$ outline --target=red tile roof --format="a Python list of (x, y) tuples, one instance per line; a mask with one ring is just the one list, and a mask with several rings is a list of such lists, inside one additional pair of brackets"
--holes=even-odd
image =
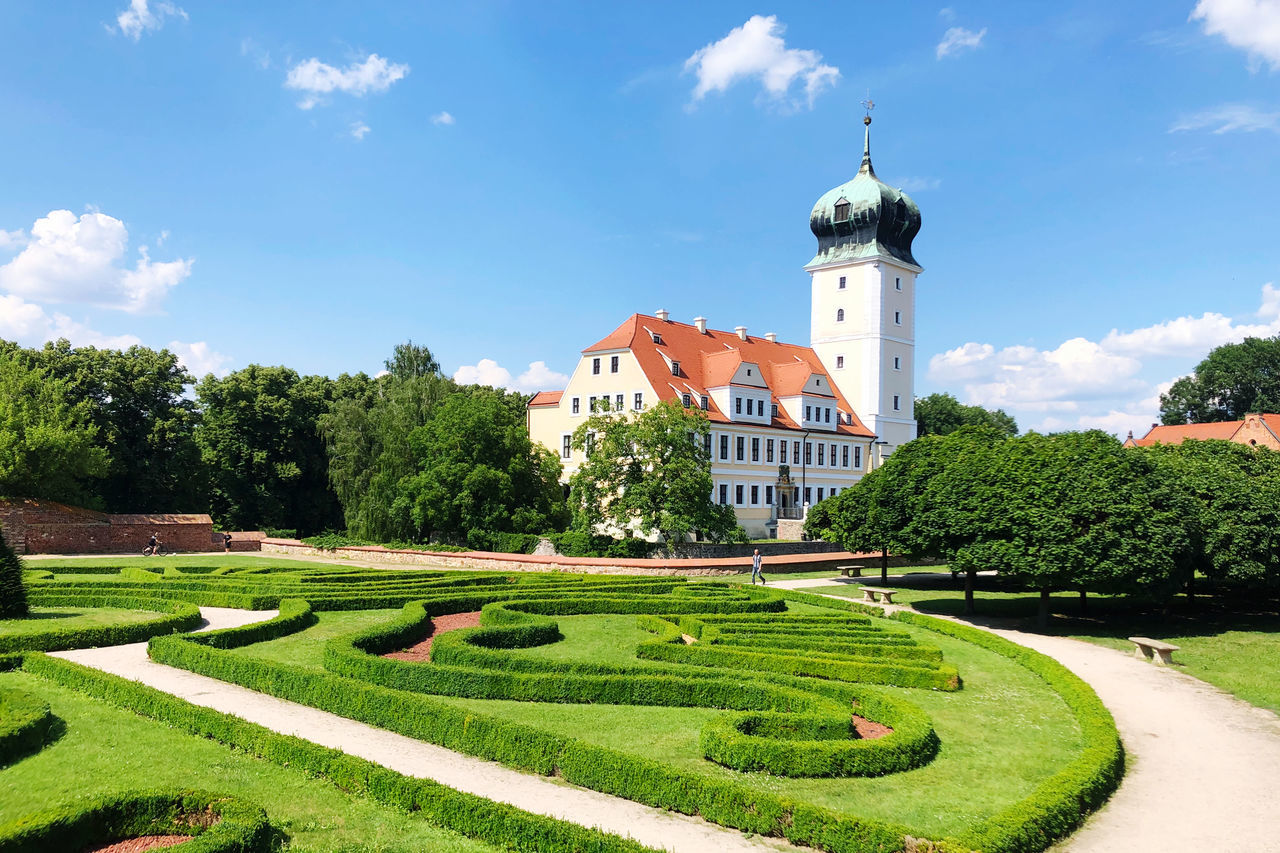
[[(870, 437), (874, 435), (861, 421), (848, 402), (831, 382), (821, 361), (811, 347), (769, 341), (753, 335), (742, 341), (736, 333), (710, 329), (704, 334), (691, 325), (635, 313), (601, 341), (583, 350), (584, 354), (612, 350), (630, 349), (661, 400), (679, 400), (682, 393), (689, 393), (696, 398), (709, 393), (706, 389), (726, 385), (742, 362), (757, 363), (770, 392), (772, 404), (779, 404), (779, 398), (798, 394), (813, 373), (826, 377), (833, 396), (839, 412), (852, 413), (852, 424), (841, 423), (833, 432), (841, 435)], [(780, 404), (779, 415), (771, 421), (774, 427), (800, 429)], [(732, 421), (710, 400), (708, 414), (712, 422), (727, 423)], [(680, 376), (672, 375), (668, 360), (680, 363)], [(663, 343), (654, 343), (652, 333), (658, 333)]]
[(557, 405), (563, 396), (564, 390), (559, 391), (541, 391), (535, 394), (528, 406), (532, 407)]
[(1143, 438), (1134, 440), (1135, 446), (1151, 446), (1156, 444), (1177, 445), (1187, 440), (1230, 440), (1242, 425), (1243, 421), (1155, 426)]

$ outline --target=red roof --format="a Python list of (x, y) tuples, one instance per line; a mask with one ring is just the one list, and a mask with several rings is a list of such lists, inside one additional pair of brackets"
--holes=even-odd
[(1187, 440), (1230, 440), (1242, 425), (1243, 421), (1155, 426), (1143, 438), (1133, 441), (1136, 446), (1151, 446), (1156, 444), (1177, 445)]
[(541, 391), (536, 393), (528, 405), (529, 407), (548, 406), (557, 405), (560, 401), (563, 395), (564, 391)]
[[(817, 396), (833, 396), (838, 410), (852, 415), (852, 424), (842, 423), (832, 432), (845, 435), (873, 436), (829, 378), (826, 370), (813, 348), (770, 341), (754, 335), (741, 340), (736, 333), (710, 329), (701, 334), (695, 326), (636, 313), (602, 340), (585, 349), (584, 353), (630, 349), (661, 400), (679, 400), (684, 392), (695, 398), (709, 394), (707, 389), (728, 384), (742, 362), (757, 364), (775, 405), (779, 398), (798, 395), (813, 373), (825, 377), (832, 393)], [(800, 429), (780, 404), (779, 415), (771, 421), (774, 427)], [(708, 414), (712, 422), (728, 423), (732, 420), (720, 411), (713, 400), (709, 400)], [(680, 363), (680, 376), (673, 375), (667, 359)], [(653, 333), (660, 335), (661, 343), (654, 343)]]

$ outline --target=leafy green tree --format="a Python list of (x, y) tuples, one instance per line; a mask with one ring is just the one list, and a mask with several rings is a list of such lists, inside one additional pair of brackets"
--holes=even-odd
[(85, 505), (96, 504), (93, 483), (107, 471), (107, 455), (97, 444), (97, 428), (92, 424), (89, 402), (70, 403), (70, 390), (66, 382), (50, 376), (46, 370), (30, 366), (15, 348), (6, 348), (0, 355), (0, 495), (41, 498)]
[(952, 395), (945, 393), (936, 393), (915, 400), (914, 408), (919, 436), (949, 434), (965, 426), (985, 426), (993, 428), (1008, 436), (1016, 435), (1018, 430), (1015, 419), (1002, 409), (988, 410), (978, 405), (963, 405)]
[(1170, 425), (1240, 420), (1250, 412), (1280, 412), (1280, 336), (1269, 338), (1247, 338), (1241, 343), (1227, 344), (1213, 349), (1196, 367), (1193, 375), (1177, 380), (1160, 399), (1162, 423)]
[(464, 542), (469, 531), (539, 533), (562, 530), (569, 519), (560, 483), (561, 462), (551, 451), (531, 443), (525, 424), (523, 397), (480, 386), (468, 386), (449, 396), (438, 406), (424, 425), (413, 430), (409, 438), (411, 453), (417, 461), (418, 472), (401, 480), (392, 512), (394, 517), (407, 520), (417, 540), (441, 538)]
[(337, 499), (329, 485), (324, 443), (318, 431), (318, 420), (329, 411), (333, 381), (321, 376), (300, 376), (289, 368), (252, 365), (220, 379), (208, 374), (195, 389), (204, 415), (195, 437), (209, 475), (211, 510), (217, 524), (233, 528), (295, 528), (304, 533), (321, 531), (334, 525), (340, 516)]
[(69, 403), (86, 402), (89, 408), (90, 420), (96, 428), (96, 442), (108, 456), (107, 470), (96, 486), (106, 509), (117, 512), (202, 511), (205, 505), (199, 450), (193, 439), (198, 416), (194, 402), (183, 394), (193, 380), (172, 352), (134, 346), (125, 351), (87, 347), (74, 348), (64, 339), (29, 352), (34, 362), (65, 383)]
[(1178, 445), (1158, 445), (1137, 451), (1148, 455), (1175, 478), (1179, 489), (1193, 500), (1195, 509), (1193, 520), (1195, 569), (1210, 579), (1259, 590), (1273, 590), (1280, 587), (1280, 454), (1266, 449), (1248, 447), (1225, 441), (1188, 441)]
[(637, 414), (595, 411), (573, 434), (573, 447), (586, 452), (586, 459), (570, 480), (570, 496), (576, 528), (590, 533), (603, 526), (645, 533), (656, 530), (667, 543), (681, 543), (696, 530), (712, 541), (747, 541), (730, 506), (712, 503), (711, 460), (704, 447), (710, 423), (701, 409), (685, 409), (676, 401), (665, 401)]
[(23, 567), (20, 559), (0, 534), (0, 619), (20, 618), (28, 615), (28, 604), (22, 575)]

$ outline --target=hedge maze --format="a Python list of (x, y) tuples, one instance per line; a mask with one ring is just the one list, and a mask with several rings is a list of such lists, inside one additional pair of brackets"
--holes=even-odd
[[(54, 573), (28, 584), (31, 606), (109, 606), (156, 610), (158, 619), (128, 626), (130, 640), (148, 633), (151, 659), (452, 749), (649, 805), (698, 816), (722, 825), (838, 853), (873, 851), (1037, 851), (1066, 834), (1113, 790), (1122, 769), (1122, 755), (1112, 718), (1089, 688), (1050, 659), (978, 630), (908, 613), (889, 620), (878, 609), (808, 595), (676, 579), (352, 569), (309, 565), (304, 568), (130, 570), (62, 580)], [(1061, 708), (1078, 743), (1063, 766), (1042, 768), (1028, 794), (1007, 798), (978, 820), (936, 837), (924, 837), (912, 825), (861, 809), (856, 794), (874, 791), (875, 779), (909, 779), (933, 766), (960, 770), (967, 744), (956, 743), (954, 758), (933, 719), (965, 695), (965, 672), (948, 659), (946, 648), (1025, 669), (1022, 677)], [(389, 806), (420, 812), (431, 821), (501, 848), (536, 850), (640, 850), (633, 842), (468, 795), (195, 706), (138, 684), (31, 652), (20, 660), (25, 671), (279, 764), (298, 768)], [(555, 707), (700, 710), (696, 755), (681, 763), (648, 756), (643, 745), (615, 747), (551, 724)], [(629, 657), (587, 654), (566, 658), (547, 654), (596, 619), (636, 637)], [(314, 666), (248, 653), (281, 642), (306, 643), (333, 611), (349, 611), (365, 627), (317, 640)], [(189, 634), (192, 605), (279, 610), (274, 619), (223, 631)], [(385, 657), (433, 635), (432, 617), (479, 611), (479, 626), (434, 635), (429, 662)], [(69, 638), (42, 637), (34, 648), (64, 647)], [(514, 718), (510, 702), (546, 712)], [(4, 846), (17, 830), (0, 826), (0, 852)]]

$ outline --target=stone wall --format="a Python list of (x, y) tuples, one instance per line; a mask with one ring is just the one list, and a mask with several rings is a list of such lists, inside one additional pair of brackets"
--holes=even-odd
[(199, 552), (210, 551), (213, 533), (211, 517), (201, 514), (108, 514), (48, 501), (29, 499), (0, 500), (0, 525), (6, 540), (20, 554), (141, 553), (153, 532), (157, 534), (165, 550)]

